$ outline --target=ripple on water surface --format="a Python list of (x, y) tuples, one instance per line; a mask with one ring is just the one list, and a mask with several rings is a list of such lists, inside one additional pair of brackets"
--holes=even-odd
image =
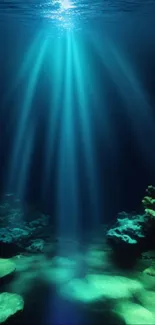
[(4, 19), (8, 16), (29, 25), (36, 23), (43, 23), (45, 22), (54, 26), (56, 25), (60, 27), (70, 26), (74, 25), (75, 28), (80, 29), (84, 25), (104, 18), (109, 20), (111, 19), (116, 20), (118, 16), (122, 16), (125, 14), (133, 14), (131, 13), (141, 14), (142, 11), (148, 13), (152, 7), (155, 8), (155, 0), (116, 0), (118, 1), (112, 0), (68, 0), (31, 0), (27, 1), (23, 0), (16, 0), (12, 1), (6, 0), (1, 0), (0, 5), (0, 20)]

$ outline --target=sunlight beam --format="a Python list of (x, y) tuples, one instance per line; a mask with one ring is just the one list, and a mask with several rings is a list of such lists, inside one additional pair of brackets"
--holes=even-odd
[(36, 37), (31, 46), (30, 46), (23, 59), (21, 66), (11, 87), (7, 92), (4, 99), (4, 104), (6, 105), (9, 100), (20, 84), (23, 80), (26, 75), (30, 69), (35, 56), (36, 56), (36, 50), (39, 46), (41, 39), (41, 31)]
[(64, 235), (68, 234), (76, 238), (78, 233), (78, 207), (77, 176), (76, 163), (77, 159), (76, 154), (76, 149), (74, 121), (74, 112), (73, 83), (73, 63), (72, 34), (67, 32), (66, 49), (65, 79), (64, 94), (62, 110), (61, 125), (58, 163), (59, 161), (58, 170), (58, 213), (59, 217), (58, 220), (59, 226), (58, 224), (59, 233)]
[[(31, 107), (35, 89), (36, 87), (39, 74), (45, 53), (47, 45), (47, 40), (45, 40), (38, 55), (38, 56), (35, 61), (35, 65), (34, 65), (26, 91), (24, 99), (24, 102), (21, 110), (20, 115), (18, 118), (18, 125), (16, 135), (14, 141), (14, 143), (12, 155), (10, 162), (7, 186), (8, 184), (9, 191), (12, 191), (12, 186), (13, 188), (16, 183), (16, 175), (19, 174), (21, 175), (20, 169), (21, 163), (20, 157), (21, 157), (24, 149), (23, 147), (24, 139), (28, 137), (29, 137), (29, 124), (33, 123), (29, 121), (30, 114), (31, 110), (32, 107)], [(23, 154), (23, 159), (26, 163), (28, 161), (28, 157), (26, 157), (26, 151), (24, 156)], [(31, 138), (29, 138), (29, 141), (31, 141)], [(22, 169), (23, 171), (23, 166)]]
[(92, 134), (92, 130), (90, 120), (91, 116), (90, 115), (90, 110), (88, 98), (89, 90), (86, 85), (86, 77), (84, 73), (83, 75), (85, 64), (84, 59), (82, 55), (82, 50), (78, 44), (78, 47), (74, 38), (73, 43), (73, 56), (74, 60), (75, 78), (78, 102), (78, 108), (77, 112), (79, 121), (79, 126), (81, 130), (81, 133), (83, 145), (83, 151), (85, 158), (85, 166), (86, 170), (87, 178), (89, 182), (89, 187), (90, 203), (91, 201), (94, 216), (93, 220), (90, 220), (94, 226), (98, 224), (99, 212), (99, 204), (97, 190), (97, 163), (95, 162), (94, 141)]
[(120, 93), (124, 102), (126, 109), (125, 113), (128, 117), (130, 122), (131, 128), (133, 130), (135, 141), (140, 149), (143, 157), (152, 170), (154, 170), (153, 161), (150, 157), (152, 157), (152, 143), (145, 140), (146, 139), (151, 139), (155, 137), (154, 120), (152, 112), (146, 95), (145, 94), (145, 90), (140, 83), (131, 65), (120, 50), (118, 50), (114, 42), (105, 34), (104, 41), (104, 48), (100, 46), (100, 35), (95, 34), (93, 38), (93, 44), (102, 60), (103, 64), (107, 70)]
[[(46, 136), (45, 149), (44, 153), (45, 155), (44, 166), (44, 170), (43, 189), (42, 191), (44, 197), (46, 194), (46, 189), (50, 183), (50, 174), (52, 169), (54, 157), (55, 147), (57, 144), (57, 139), (59, 132), (60, 123), (60, 119), (62, 111), (61, 107), (62, 103), (63, 83), (62, 79), (64, 66), (63, 62), (64, 58), (64, 50), (63, 43), (61, 38), (57, 38), (55, 45), (54, 43), (55, 49), (53, 53), (53, 46), (51, 52), (51, 61), (49, 61), (49, 70), (51, 89), (52, 89), (51, 93), (51, 97), (50, 101), (49, 110), (47, 113), (47, 121)], [(49, 46), (51, 45), (49, 42)]]

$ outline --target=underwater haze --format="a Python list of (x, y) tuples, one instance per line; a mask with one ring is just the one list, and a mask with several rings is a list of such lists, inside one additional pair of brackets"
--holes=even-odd
[(60, 218), (71, 221), (74, 217), (80, 227), (92, 227), (100, 222), (106, 222), (122, 209), (136, 210), (146, 186), (154, 181), (155, 145), (154, 111), (155, 99), (155, 78), (153, 73), (155, 66), (155, 2), (150, 0), (146, 1), (72, 1), (68, 0), (56, 1), (0, 1), (0, 108), (0, 161), (1, 195), (7, 192), (15, 193), (19, 196), (38, 203), (52, 215), (54, 219)]
[(155, 0), (4, 0), (0, 0), (0, 323), (12, 324), (65, 325), (105, 324), (126, 325), (155, 324), (155, 186), (155, 106)]

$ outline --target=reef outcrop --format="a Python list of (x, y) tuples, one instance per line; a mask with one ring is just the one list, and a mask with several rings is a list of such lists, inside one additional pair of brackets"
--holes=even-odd
[(10, 257), (14, 255), (24, 251), (28, 251), (35, 252), (42, 251), (44, 247), (44, 240), (48, 240), (52, 233), (49, 216), (35, 211), (30, 207), (23, 207), (20, 201), (10, 194), (5, 196), (3, 201), (0, 206), (0, 257)]
[(116, 221), (112, 227), (108, 230), (106, 235), (107, 237), (108, 243), (112, 246), (113, 250), (119, 258), (121, 260), (125, 262), (128, 261), (133, 260), (144, 251), (155, 248), (155, 188), (149, 185), (146, 191), (147, 195), (143, 198), (142, 202), (143, 208), (143, 214), (135, 214), (137, 213), (130, 214), (126, 212), (119, 213)]

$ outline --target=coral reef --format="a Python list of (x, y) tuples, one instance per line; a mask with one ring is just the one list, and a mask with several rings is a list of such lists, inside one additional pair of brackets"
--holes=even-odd
[(20, 201), (10, 194), (5, 196), (3, 201), (0, 206), (0, 257), (6, 257), (13, 256), (19, 252), (25, 250), (36, 252), (41, 251), (44, 247), (43, 242), (44, 238), (46, 241), (51, 235), (52, 231), (52, 227), (50, 224), (48, 215), (41, 214), (30, 207), (23, 207)]
[(117, 219), (115, 223), (107, 232), (107, 238), (108, 242), (112, 247), (117, 256), (119, 256), (121, 260), (126, 263), (127, 259), (129, 261), (134, 261), (137, 256), (146, 250), (150, 250), (155, 248), (155, 187), (149, 185), (146, 191), (147, 195), (144, 197), (142, 201), (144, 212), (141, 214), (131, 214), (124, 212), (118, 214)]
[[(88, 247), (83, 245), (73, 239), (57, 237), (53, 234), (53, 229), (48, 216), (41, 214), (30, 207), (24, 206), (11, 195), (6, 197), (0, 208), (0, 256), (7, 254), (13, 258), (0, 258), (0, 323), (14, 324), (25, 323), (43, 325), (41, 320), (45, 312), (45, 304), (49, 305), (49, 287), (50, 289), (50, 315), (55, 315), (60, 322), (64, 318), (63, 309), (58, 306), (65, 304), (68, 310), (72, 310), (75, 306), (79, 309), (75, 316), (89, 315), (89, 324), (114, 324), (120, 325), (143, 324), (155, 324), (155, 314), (154, 310), (155, 304), (155, 234), (154, 201), (154, 187), (148, 187), (146, 197), (142, 200), (144, 211), (140, 214), (123, 212), (118, 214), (115, 224), (107, 232), (107, 242), (103, 239), (105, 228), (100, 237), (95, 237), (96, 241), (91, 237)], [(134, 261), (134, 267), (126, 270), (122, 269), (115, 261), (113, 251), (118, 260), (128, 265), (128, 261)], [(135, 259), (141, 254), (136, 264)], [(56, 310), (55, 300), (58, 305)], [(33, 311), (37, 309), (37, 314)]]
[[(136, 257), (142, 252), (149, 248), (149, 244), (152, 246), (154, 244), (149, 242), (151, 235), (151, 240), (154, 241), (155, 246), (155, 239), (152, 235), (152, 226), (150, 222), (148, 214), (136, 215), (132, 215), (124, 212), (119, 214), (116, 222), (107, 232), (107, 238), (108, 242), (113, 249), (114, 252), (120, 261), (124, 263), (135, 261)], [(155, 231), (155, 226), (154, 229)]]
[(148, 194), (143, 198), (142, 203), (146, 214), (147, 213), (151, 218), (155, 218), (155, 187), (151, 185), (150, 184), (146, 190), (146, 194)]
[(125, 213), (127, 212), (123, 212), (118, 214), (118, 216), (117, 221), (115, 226), (109, 230), (108, 229), (107, 235), (109, 239), (114, 239), (114, 243), (117, 244), (120, 240), (125, 243), (123, 244), (137, 245), (137, 243), (145, 237), (146, 231), (146, 226), (148, 219), (147, 215), (132, 215)]

